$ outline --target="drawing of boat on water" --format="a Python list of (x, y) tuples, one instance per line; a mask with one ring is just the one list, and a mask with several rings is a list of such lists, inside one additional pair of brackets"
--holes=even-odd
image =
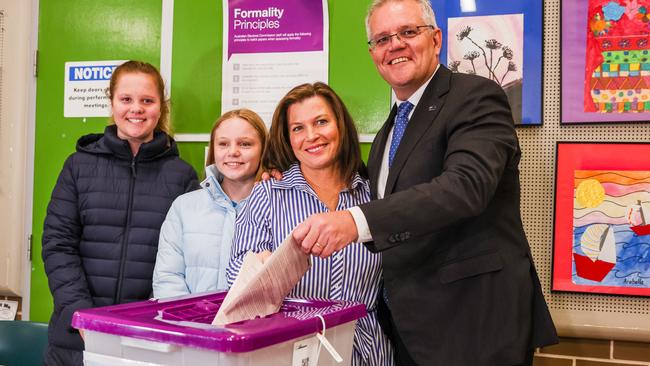
[(616, 264), (616, 245), (613, 230), (608, 224), (595, 224), (588, 227), (583, 234), (580, 241), (580, 247), (585, 256), (574, 252), (574, 258), (577, 275), (583, 278), (599, 282), (603, 280)]
[(648, 223), (647, 219), (650, 219), (650, 209), (647, 203), (643, 203), (639, 199), (636, 204), (630, 207), (627, 217), (630, 227), (637, 235), (641, 236), (650, 234), (650, 223)]

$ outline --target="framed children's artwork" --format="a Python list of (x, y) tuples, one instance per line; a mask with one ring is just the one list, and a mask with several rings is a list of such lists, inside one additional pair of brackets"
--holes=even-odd
[(552, 286), (552, 291), (563, 291), (627, 295), (650, 296), (650, 158), (650, 143), (592, 143), (558, 142), (556, 152), (555, 214), (554, 224)]
[(443, 38), (440, 61), (453, 71), (480, 75), (495, 81), (504, 89), (510, 103), (516, 125), (542, 125), (542, 94), (543, 4), (542, 0), (519, 0), (499, 1), (483, 0), (461, 1), (431, 0), (431, 4), (435, 12), (437, 25), (442, 31)]
[(650, 0), (562, 0), (561, 8), (561, 124), (627, 122), (650, 121)]

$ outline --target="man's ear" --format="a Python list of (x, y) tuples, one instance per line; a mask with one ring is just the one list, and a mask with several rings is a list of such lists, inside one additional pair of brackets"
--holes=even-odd
[(432, 37), (434, 45), (434, 48), (436, 48), (436, 54), (439, 55), (441, 51), (442, 39), (442, 31), (438, 28), (437, 27), (434, 31), (433, 37)]

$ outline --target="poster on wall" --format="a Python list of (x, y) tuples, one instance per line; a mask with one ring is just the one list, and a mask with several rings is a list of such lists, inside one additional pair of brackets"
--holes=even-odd
[(111, 76), (114, 69), (125, 61), (109, 60), (111, 61), (104, 61), (65, 62), (64, 102), (64, 117), (109, 117), (111, 112), (110, 107), (110, 102), (107, 93)]
[(542, 0), (516, 0), (499, 2), (484, 0), (460, 1), (430, 0), (436, 15), (436, 20), (443, 33), (443, 38), (440, 61), (455, 72), (480, 75), (497, 82), (504, 90), (510, 103), (516, 125), (540, 125), (542, 121), (542, 58), (543, 33), (542, 18), (543, 5)]
[(269, 127), (276, 104), (293, 87), (306, 82), (328, 81), (328, 44), (329, 34), (327, 0), (286, 0), (281, 2), (266, 0), (224, 0), (222, 83), (222, 112), (243, 107), (251, 109), (258, 113)]
[(640, 143), (561, 143), (557, 144), (556, 184), (552, 287), (553, 291), (561, 291), (650, 296), (650, 160), (646, 159), (650, 152), (650, 144)]
[(0, 321), (8, 321), (15, 320), (18, 308), (18, 302), (11, 300), (0, 300)]
[(561, 123), (596, 123), (650, 121), (650, 26), (650, 0), (564, 0), (561, 4)]

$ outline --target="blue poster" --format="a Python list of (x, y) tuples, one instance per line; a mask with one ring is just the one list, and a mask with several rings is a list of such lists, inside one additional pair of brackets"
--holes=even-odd
[(457, 1), (431, 0), (438, 27), (442, 30), (443, 38), (440, 61), (453, 71), (479, 75), (493, 80), (503, 88), (511, 105), (514, 120), (516, 125), (540, 125), (542, 121), (542, 42), (543, 26), (542, 22), (543, 4), (541, 0), (514, 0), (501, 2), (482, 0), (463, 0)]

